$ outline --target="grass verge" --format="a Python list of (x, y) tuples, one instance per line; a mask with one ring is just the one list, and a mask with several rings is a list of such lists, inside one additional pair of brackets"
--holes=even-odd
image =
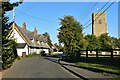
[(35, 53), (27, 55), (27, 57), (32, 57), (41, 56), (38, 54)]
[[(81, 61), (76, 63), (76, 65), (89, 70), (94, 71), (94, 72), (98, 72), (104, 74), (105, 76), (111, 76), (116, 78), (120, 78), (120, 66), (116, 66), (116, 65), (114, 66), (114, 64), (111, 63), (110, 65), (108, 65), (107, 61), (105, 61), (105, 59), (104, 60), (100, 60), (100, 59), (94, 59), (94, 60), (93, 59), (89, 59), (87, 62), (86, 60), (81, 60)], [(114, 63), (119, 65), (120, 62), (119, 61), (116, 61), (116, 63)], [(105, 63), (107, 63), (107, 65), (105, 65)], [(108, 61), (111, 61), (107, 59)], [(102, 64), (103, 62), (104, 64)], [(95, 63), (95, 62), (97, 62)], [(93, 61), (92, 60), (93, 60)], [(110, 62), (109, 62), (110, 63)]]

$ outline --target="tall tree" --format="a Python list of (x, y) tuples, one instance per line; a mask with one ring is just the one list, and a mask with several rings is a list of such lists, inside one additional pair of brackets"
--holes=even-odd
[(3, 63), (2, 64), (2, 68), (5, 69), (11, 66), (13, 62), (17, 57), (16, 44), (14, 40), (11, 40), (7, 38), (7, 36), (9, 33), (11, 29), (11, 26), (13, 22), (9, 22), (9, 18), (5, 15), (7, 11), (9, 11), (13, 10), (13, 8), (17, 6), (23, 2), (10, 3), (9, 1), (7, 2), (2, 2), (2, 13), (1, 11), (2, 15), (2, 59)]
[(58, 38), (60, 43), (64, 44), (64, 46), (68, 53), (71, 59), (72, 58), (75, 56), (73, 52), (73, 49), (83, 49), (84, 47), (83, 35), (82, 31), (82, 27), (78, 21), (73, 18), (75, 17), (71, 16), (65, 16), (62, 18), (60, 18), (60, 22), (61, 20), (60, 25), (61, 27), (58, 29), (59, 33), (58, 34)]

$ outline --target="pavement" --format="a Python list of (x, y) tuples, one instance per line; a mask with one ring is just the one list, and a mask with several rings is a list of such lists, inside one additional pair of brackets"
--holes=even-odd
[(44, 57), (47, 59), (56, 63), (58, 63), (63, 67), (75, 75), (82, 79), (87, 80), (110, 80), (114, 79), (112, 80), (116, 79), (110, 76), (104, 76), (103, 74), (95, 72), (85, 69), (79, 67), (74, 64), (76, 63), (67, 63), (69, 62), (61, 61), (59, 63), (59, 58), (51, 57)]

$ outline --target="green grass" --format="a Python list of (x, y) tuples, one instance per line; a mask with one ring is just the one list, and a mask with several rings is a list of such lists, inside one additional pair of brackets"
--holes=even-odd
[(26, 56), (29, 57), (34, 57), (39, 56), (39, 54), (33, 53), (30, 54)]
[(81, 61), (76, 63), (76, 65), (77, 65), (83, 68), (93, 71), (101, 73), (107, 76), (108, 75), (113, 77), (120, 78), (120, 65), (119, 67), (120, 63), (119, 65), (120, 61), (119, 63), (120, 58), (115, 59), (117, 58), (112, 59), (110, 58), (106, 58), (98, 59), (100, 58), (96, 59), (97, 58), (85, 60), (85, 57), (82, 61), (82, 58)]

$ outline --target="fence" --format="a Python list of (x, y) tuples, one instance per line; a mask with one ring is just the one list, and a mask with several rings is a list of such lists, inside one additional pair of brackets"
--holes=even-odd
[(80, 50), (78, 51), (83, 53), (81, 54), (79, 55), (85, 57), (87, 57), (85, 58), (90, 57), (120, 57), (120, 49), (112, 49), (108, 50)]

